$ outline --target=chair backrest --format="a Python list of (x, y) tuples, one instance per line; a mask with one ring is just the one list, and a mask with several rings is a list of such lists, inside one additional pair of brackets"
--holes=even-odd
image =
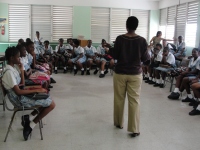
[(188, 67), (189, 63), (190, 60), (188, 59), (182, 59), (181, 64), (182, 67)]

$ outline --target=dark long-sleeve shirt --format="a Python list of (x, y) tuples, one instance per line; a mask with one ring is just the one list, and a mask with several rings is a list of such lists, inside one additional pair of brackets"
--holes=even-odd
[(150, 57), (148, 53), (147, 47), (147, 43), (145, 39), (143, 37), (139, 36), (132, 37), (128, 37), (124, 35), (121, 35), (116, 38), (116, 39), (114, 47), (114, 59), (118, 60), (115, 68), (115, 72), (118, 74), (137, 75), (141, 73), (142, 71), (142, 62), (145, 64), (149, 64), (150, 62)]

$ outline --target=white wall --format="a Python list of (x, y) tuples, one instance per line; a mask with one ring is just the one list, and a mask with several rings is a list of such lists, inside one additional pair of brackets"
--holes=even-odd
[(154, 1), (136, 0), (0, 0), (0, 3), (17, 4), (30, 4), (47, 5), (58, 5), (75, 6), (87, 6), (102, 7), (119, 8), (139, 9), (151, 10), (155, 10), (158, 9), (158, 2)]
[[(159, 9), (168, 7), (178, 5), (179, 4), (179, 0), (161, 0), (159, 3)], [(199, 1), (197, 0), (180, 0), (181, 5), (183, 3), (195, 1)]]

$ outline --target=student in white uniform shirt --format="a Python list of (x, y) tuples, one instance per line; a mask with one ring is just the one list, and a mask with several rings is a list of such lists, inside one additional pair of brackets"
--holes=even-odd
[[(67, 44), (64, 56), (65, 56), (65, 60), (67, 63), (69, 59), (73, 58), (73, 54), (71, 53), (73, 53), (74, 45), (73, 41), (70, 37), (70, 39), (68, 39), (68, 44)], [(67, 65), (67, 67), (68, 67), (68, 66)], [(68, 71), (68, 68), (67, 69)]]
[(19, 106), (27, 108), (37, 106), (42, 106), (39, 110), (39, 114), (37, 116), (37, 111), (33, 111), (30, 115), (26, 115), (22, 117), (22, 126), (24, 127), (23, 132), (23, 136), (25, 141), (27, 140), (34, 127), (35, 127), (38, 122), (50, 112), (54, 109), (55, 105), (54, 101), (50, 98), (37, 100), (27, 97), (26, 95), (30, 94), (39, 93), (43, 93), (47, 92), (46, 89), (41, 88), (39, 89), (29, 90), (25, 90), (21, 89), (19, 85), (24, 85), (25, 82), (24, 77), (24, 68), (22, 63), (20, 63), (20, 55), (19, 50), (14, 47), (10, 47), (6, 49), (5, 56), (7, 63), (5, 70), (3, 74), (2, 81), (4, 87), (6, 91), (6, 94), (11, 103), (15, 106), (19, 107)]
[[(156, 87), (164, 88), (164, 81), (166, 76), (166, 72), (171, 71), (169, 70), (173, 70), (173, 68), (175, 65), (175, 59), (174, 55), (170, 52), (169, 53), (169, 48), (167, 47), (165, 47), (163, 51), (163, 57), (159, 67), (155, 69), (156, 79), (156, 84), (153, 86)], [(161, 83), (160, 80), (160, 74), (162, 77)]]
[(84, 70), (83, 63), (87, 62), (86, 61), (86, 57), (84, 51), (84, 49), (80, 46), (80, 42), (77, 40), (74, 41), (74, 46), (73, 55), (76, 57), (71, 59), (68, 61), (69, 66), (72, 66), (74, 63), (74, 75), (76, 75), (78, 71), (78, 67), (81, 71), (81, 75), (84, 75)]
[(42, 43), (43, 45), (43, 39), (44, 38), (40, 37), (40, 35), (39, 31), (36, 31), (36, 38), (35, 36), (33, 43), (34, 41), (34, 44), (35, 48), (41, 51), (43, 47)]
[(164, 49), (166, 47), (168, 47), (171, 53), (174, 54), (175, 54), (176, 50), (176, 47), (173, 43), (172, 45), (174, 45), (174, 48), (171, 46), (171, 43), (169, 43), (165, 40), (163, 40), (163, 45)]
[[(64, 68), (64, 72), (62, 73), (67, 73), (67, 68), (66, 67), (67, 61), (66, 63), (65, 56), (64, 55), (67, 48), (66, 45), (63, 44), (64, 40), (65, 39), (61, 38), (59, 40), (59, 44), (60, 45), (56, 46), (55, 52), (54, 50), (55, 59), (62, 62), (62, 64)], [(57, 69), (58, 63), (59, 62), (55, 61), (55, 72), (54, 70), (55, 74), (57, 74)]]
[(186, 55), (185, 50), (186, 52), (186, 45), (184, 41), (183, 40), (183, 36), (179, 36), (178, 39), (177, 48), (177, 52), (173, 55), (177, 58), (181, 57), (185, 57)]
[(97, 60), (97, 51), (95, 47), (93, 46), (92, 45), (92, 40), (88, 40), (88, 45), (84, 48), (85, 50), (85, 54), (87, 58), (87, 70), (86, 75), (90, 75), (90, 71), (92, 64), (97, 62), (98, 61), (100, 60)]

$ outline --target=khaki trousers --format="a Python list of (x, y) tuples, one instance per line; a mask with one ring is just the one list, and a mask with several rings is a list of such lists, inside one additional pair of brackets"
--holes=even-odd
[(123, 127), (124, 117), (124, 106), (126, 95), (127, 93), (128, 99), (128, 131), (130, 132), (137, 133), (141, 132), (139, 131), (140, 115), (140, 109), (139, 104), (140, 106), (140, 99), (139, 101), (141, 88), (142, 80), (142, 75), (123, 75), (114, 73), (113, 77), (114, 87), (114, 125), (117, 126)]

